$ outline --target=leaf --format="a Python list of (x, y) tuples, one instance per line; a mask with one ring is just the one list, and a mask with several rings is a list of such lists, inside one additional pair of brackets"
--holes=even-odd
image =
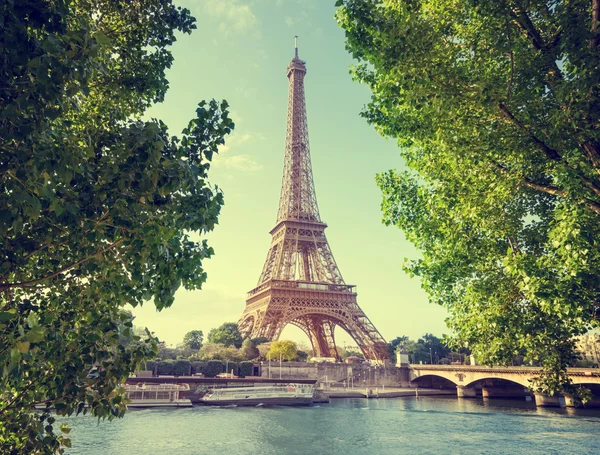
[(27, 353), (29, 350), (30, 346), (30, 342), (26, 341), (18, 341), (16, 344), (16, 346), (18, 350), (21, 354)]
[(6, 322), (16, 317), (16, 312), (0, 312), (0, 322)]
[(91, 36), (101, 45), (110, 45), (112, 42), (110, 38), (105, 34), (101, 31), (97, 31)]
[(35, 327), (31, 329), (26, 335), (27, 340), (34, 343), (40, 342), (44, 340), (44, 332), (42, 327), (38, 326)]

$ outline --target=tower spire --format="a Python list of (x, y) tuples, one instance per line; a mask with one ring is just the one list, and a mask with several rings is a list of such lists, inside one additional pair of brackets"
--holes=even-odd
[(298, 53), (298, 44), (297, 46), (298, 35), (295, 35), (295, 58), (297, 59), (299, 58)]
[(287, 68), (287, 76), (289, 80), (287, 127), (282, 185), (277, 222), (289, 219), (303, 220), (320, 222), (312, 174), (309, 143), (304, 86), (304, 78), (307, 71), (305, 63), (298, 58), (298, 48), (295, 47), (296, 57), (292, 59)]

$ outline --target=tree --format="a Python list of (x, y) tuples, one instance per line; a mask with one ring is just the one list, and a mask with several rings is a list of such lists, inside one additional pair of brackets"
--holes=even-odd
[(246, 359), (243, 353), (238, 349), (232, 346), (226, 346), (223, 344), (210, 344), (210, 343), (202, 346), (198, 354), (199, 358), (204, 361), (211, 360), (223, 360), (234, 361), (238, 362)]
[(220, 326), (216, 328), (211, 329), (208, 335), (208, 342), (215, 344), (223, 344), (226, 346), (235, 346), (236, 348), (240, 348), (242, 344), (243, 338), (239, 331), (236, 323), (225, 323)]
[(515, 354), (523, 352), (542, 364), (542, 372), (535, 384), (538, 392), (553, 393), (564, 390), (576, 393), (565, 371), (575, 360), (573, 337), (597, 326), (600, 304), (600, 230), (600, 94), (599, 9), (597, 0), (550, 1), (412, 1), (338, 0), (338, 22), (346, 30), (347, 47), (359, 63), (354, 69), (354, 77), (370, 87), (373, 96), (363, 115), (383, 135), (396, 138), (409, 170), (384, 172), (376, 178), (382, 190), (385, 224), (399, 226), (422, 253), (422, 259), (408, 262), (405, 267), (411, 275), (419, 276), (432, 301), (447, 307), (456, 347), (468, 346), (479, 360), (492, 364), (509, 364)]
[(312, 347), (308, 344), (304, 342), (300, 342), (302, 343), (297, 343), (298, 355), (298, 361), (307, 361), (307, 359), (311, 358), (315, 355), (314, 354)]
[(184, 351), (181, 349), (176, 347), (174, 348), (167, 346), (165, 342), (160, 342), (159, 340), (158, 346), (157, 357), (161, 359), (161, 360), (172, 359), (174, 360), (183, 355)]
[(340, 358), (343, 359), (353, 356), (355, 357), (359, 357), (364, 360), (364, 356), (360, 349), (356, 346), (353, 346), (345, 348), (338, 347), (338, 353)]
[(272, 343), (273, 342), (265, 342), (267, 343), (262, 343), (256, 347), (259, 351), (261, 361), (262, 360), (267, 358), (267, 355), (271, 347)]
[(274, 341), (271, 345), (270, 349), (267, 354), (267, 360), (286, 360), (291, 361), (295, 360), (298, 356), (297, 346), (293, 341), (287, 340), (282, 340), (280, 341)]
[[(126, 409), (119, 384), (156, 352), (156, 339), (144, 340), (134, 334), (131, 320), (122, 310), (152, 299), (158, 310), (172, 305), (177, 288), (198, 289), (207, 278), (201, 262), (214, 254), (206, 242), (192, 240), (188, 233), (212, 231), (224, 200), (221, 191), (207, 183), (211, 158), (233, 127), (225, 102), (200, 102), (194, 118), (179, 138), (171, 135), (161, 120), (141, 120), (146, 107), (163, 100), (169, 84), (164, 73), (174, 60), (168, 48), (175, 40), (175, 31), (189, 33), (196, 27), (189, 11), (173, 6), (169, 0), (145, 0), (141, 3), (121, 0), (3, 2), (0, 56), (0, 321), (0, 452), (15, 454), (57, 454), (70, 444), (48, 409), (52, 406), (59, 416), (90, 412), (99, 418), (122, 416)], [(43, 413), (32, 410), (35, 403), (48, 405)], [(118, 340), (132, 337), (135, 342), (124, 345)]]
[(437, 363), (440, 358), (447, 357), (450, 352), (450, 348), (443, 343), (442, 339), (439, 338), (431, 334), (426, 333), (422, 338), (419, 338), (418, 343), (423, 345), (425, 349), (429, 354), (429, 362)]
[(405, 349), (409, 357), (409, 363), (430, 363), (431, 361), (429, 349), (425, 347), (423, 343), (416, 342), (411, 340), (407, 340), (405, 344)]
[(200, 330), (193, 330), (185, 334), (183, 341), (184, 346), (189, 349), (196, 351), (200, 349), (202, 345), (203, 341), (203, 332)]
[(265, 337), (258, 337), (256, 338), (251, 340), (254, 345), (257, 346), (262, 345), (260, 344), (268, 343), (270, 342), (269, 338)]
[(257, 358), (261, 355), (258, 349), (255, 345), (250, 339), (246, 338), (243, 342), (242, 344), (241, 351), (242, 355), (248, 360), (252, 360)]
[(391, 359), (395, 359), (396, 357), (396, 350), (400, 347), (404, 347), (405, 343), (410, 339), (406, 336), (399, 336), (401, 337), (397, 337), (388, 343), (388, 347), (389, 357)]

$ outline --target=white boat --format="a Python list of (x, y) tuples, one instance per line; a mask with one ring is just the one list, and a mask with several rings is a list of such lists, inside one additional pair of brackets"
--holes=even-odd
[(143, 383), (139, 384), (125, 384), (126, 396), (130, 401), (126, 404), (128, 408), (152, 407), (189, 407), (193, 406), (191, 400), (187, 398), (183, 398), (182, 394), (190, 389), (188, 384), (148, 384)]
[(314, 388), (314, 384), (299, 384), (291, 383), (283, 385), (259, 385), (252, 387), (239, 387), (217, 388), (211, 389), (205, 392), (199, 399), (198, 404), (221, 406), (229, 406), (233, 405), (240, 406), (290, 405), (309, 405), (313, 403)]

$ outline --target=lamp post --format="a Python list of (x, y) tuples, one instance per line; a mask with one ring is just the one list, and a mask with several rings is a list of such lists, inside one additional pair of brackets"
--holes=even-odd
[(278, 379), (282, 379), (282, 352), (280, 352), (280, 378)]
[(430, 354), (430, 364), (433, 364), (432, 355), (432, 350), (433, 349), (429, 348)]

